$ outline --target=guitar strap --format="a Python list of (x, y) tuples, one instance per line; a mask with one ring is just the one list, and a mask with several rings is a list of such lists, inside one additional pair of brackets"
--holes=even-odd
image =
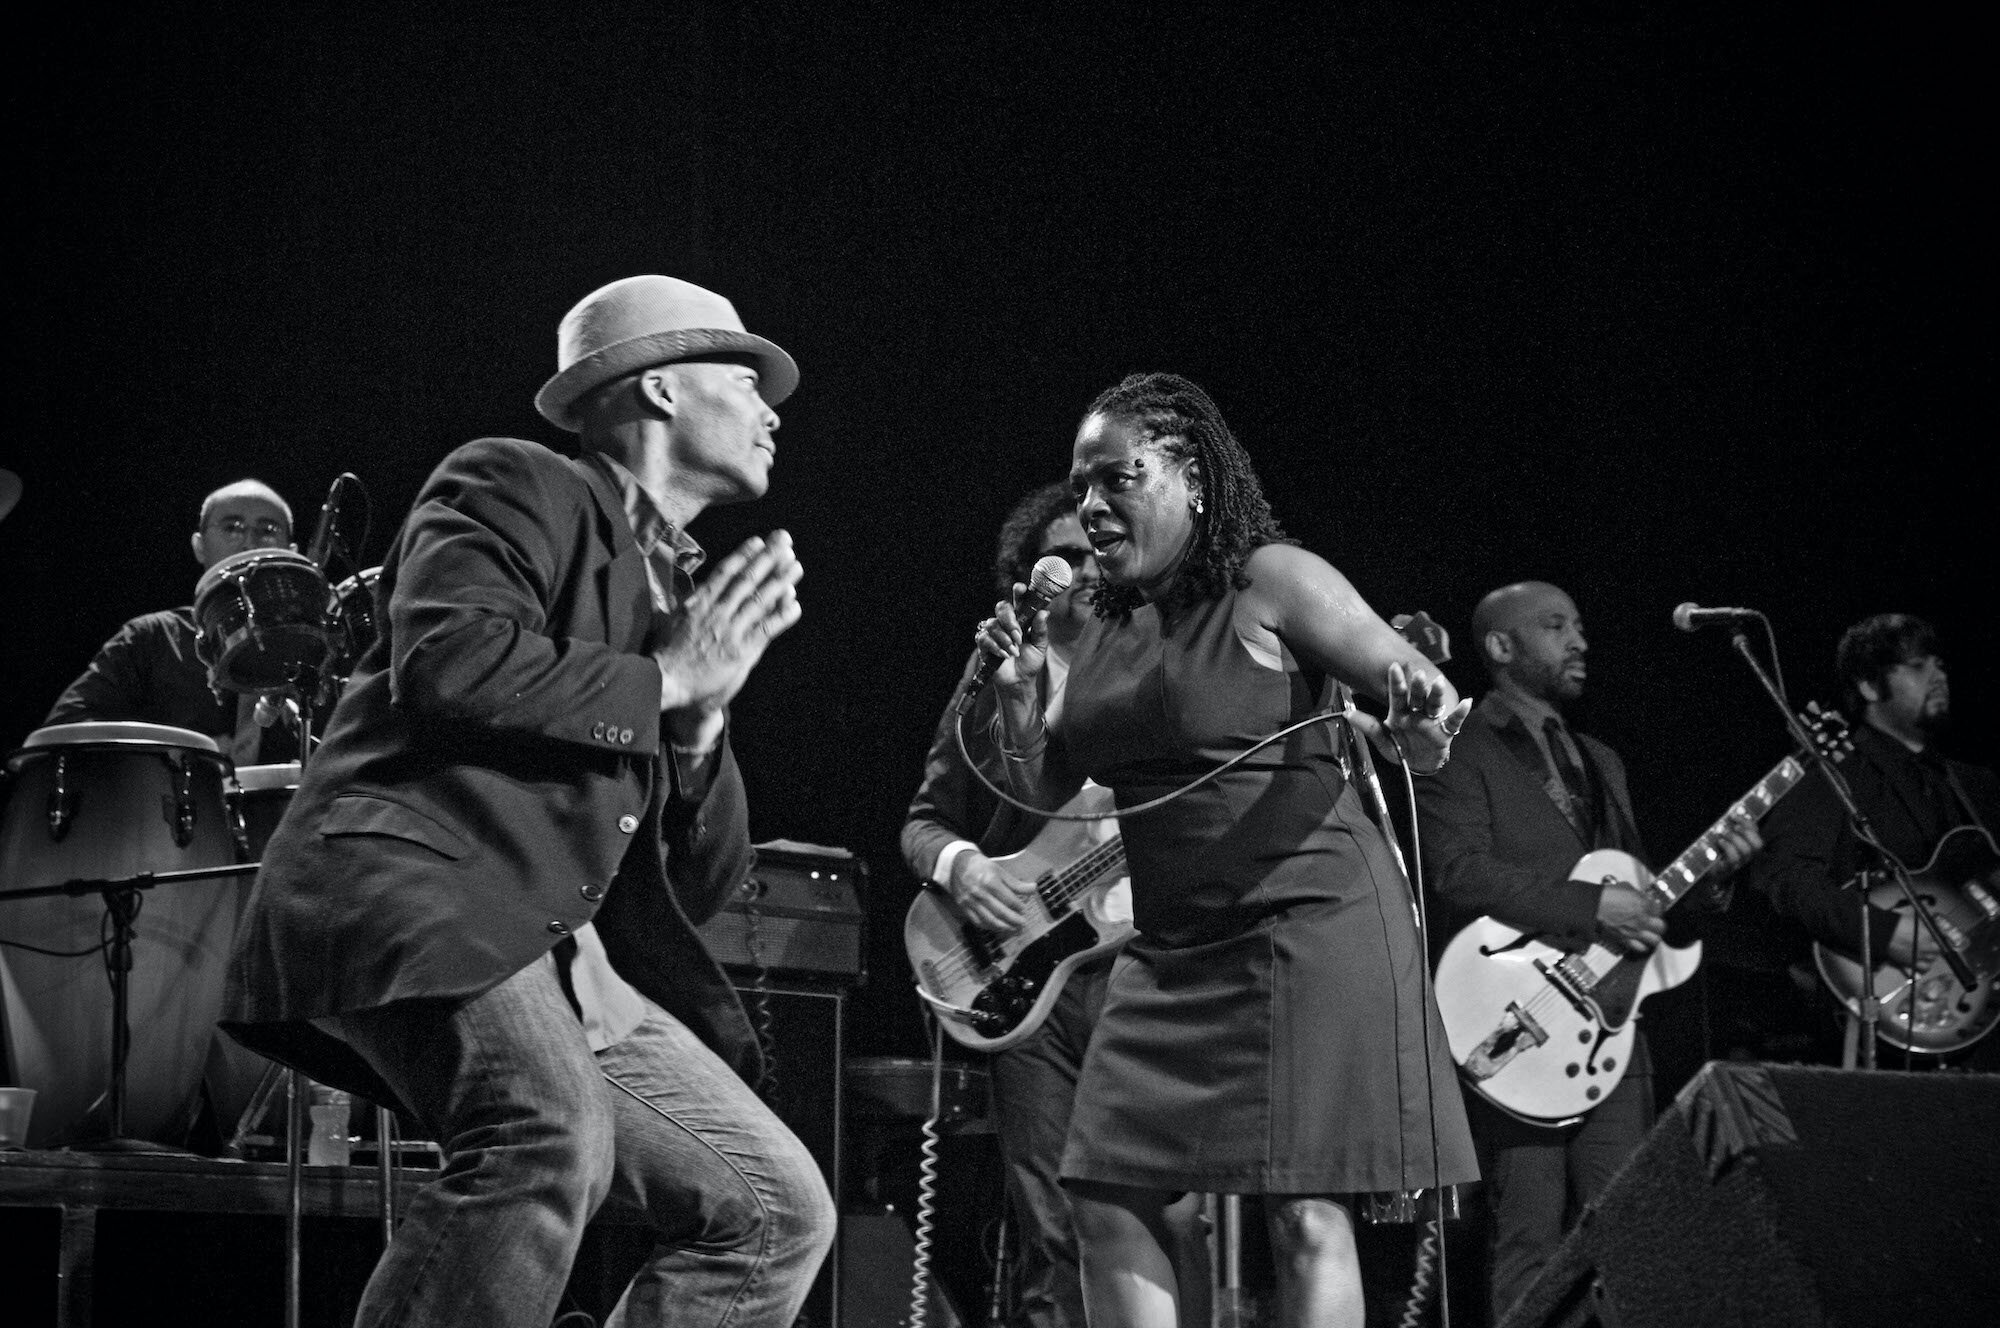
[(1945, 779), (1966, 819), (1964, 823), (1978, 828), (1992, 838), (1992, 830), (1983, 820), (1949, 760), (1941, 759), (1940, 763)]

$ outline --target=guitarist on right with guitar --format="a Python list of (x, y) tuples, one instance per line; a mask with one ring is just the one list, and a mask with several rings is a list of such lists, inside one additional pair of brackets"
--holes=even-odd
[[(1866, 721), (1855, 725), (1854, 750), (1841, 769), (1882, 845), (1920, 880), (1936, 887), (1943, 912), (1957, 908), (1961, 933), (1971, 932), (1995, 909), (1979, 905), (1978, 894), (1998, 900), (1993, 832), (2000, 829), (2000, 779), (1992, 770), (1943, 756), (1935, 743), (1950, 719), (1950, 689), (1934, 626), (1919, 617), (1891, 613), (1867, 618), (1845, 631), (1836, 651), (1836, 668), (1849, 712)], [(1832, 791), (1812, 777), (1768, 819), (1770, 851), (1750, 879), (1781, 917), (1795, 921), (1822, 950), (1821, 970), (1828, 977), (1861, 957), (1863, 896), (1853, 887), (1860, 872), (1878, 865), (1853, 833)], [(1985, 1038), (1992, 1026), (1992, 972), (1981, 971), (1983, 998), (1961, 1022), (1955, 1012), (1967, 1008), (1954, 1000), (1941, 1001), (1916, 1049), (1946, 1056), (1973, 1046), (1974, 1069), (2000, 1070), (2000, 1038)], [(1871, 894), (1869, 925), (1871, 969), (1904, 969), (1929, 960), (1936, 945), (1905, 908), (1892, 907), (1901, 894), (1891, 886)], [(1910, 1041), (1906, 1022), (1899, 1038), (1892, 1001), (1885, 1001), (1885, 1034), (1899, 1047)], [(1850, 1000), (1860, 991), (1859, 968), (1853, 967), (1854, 989), (1836, 993)], [(1965, 883), (1973, 882), (1970, 900), (1959, 897)]]
[[(1581, 856), (1595, 849), (1617, 849), (1644, 860), (1622, 763), (1608, 745), (1568, 729), (1561, 710), (1582, 695), (1587, 647), (1578, 610), (1569, 595), (1547, 582), (1520, 582), (1488, 593), (1472, 614), (1473, 637), (1493, 685), (1467, 718), (1450, 764), (1417, 786), (1423, 864), (1432, 896), (1447, 905), (1452, 927), (1483, 914), (1565, 951), (1597, 943), (1636, 954), (1651, 952), (1665, 935), (1664, 919), (1643, 894), (1626, 884), (1568, 879)], [(1597, 1195), (1652, 1125), (1654, 1108), (1650, 1064), (1641, 1032), (1618, 1085), (1574, 1122), (1541, 1125), (1508, 1114), (1470, 1090), (1465, 1097), (1493, 1221), (1489, 1298), (1495, 1324), (1534, 1280), (1575, 1214)], [(1712, 885), (1760, 846), (1755, 823), (1737, 816), (1714, 841), (1721, 860), (1704, 881)]]

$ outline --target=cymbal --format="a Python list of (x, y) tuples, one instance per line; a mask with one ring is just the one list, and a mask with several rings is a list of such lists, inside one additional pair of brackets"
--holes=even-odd
[(0, 469), (0, 520), (4, 518), (13, 508), (21, 495), (23, 487), (20, 477), (10, 470)]

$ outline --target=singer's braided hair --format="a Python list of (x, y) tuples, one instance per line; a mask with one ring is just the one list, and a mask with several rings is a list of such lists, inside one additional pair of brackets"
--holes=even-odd
[(998, 535), (994, 568), (996, 591), (1002, 598), (1006, 597), (1015, 583), (1028, 583), (1040, 552), (1044, 535), (1051, 523), (1062, 517), (1076, 514), (1076, 500), (1067, 481), (1058, 481), (1036, 489), (1023, 497), (1009, 513)]
[[(1232, 586), (1239, 589), (1248, 584), (1240, 569), (1253, 551), (1266, 543), (1296, 543), (1286, 537), (1271, 510), (1249, 458), (1206, 393), (1191, 381), (1171, 373), (1133, 374), (1095, 398), (1088, 413), (1114, 416), (1131, 423), (1178, 462), (1198, 461), (1202, 512), (1195, 517), (1195, 536), (1161, 607), (1171, 609), (1222, 596)], [(1137, 587), (1102, 584), (1097, 591), (1093, 607), (1099, 617), (1127, 617), (1142, 602)]]

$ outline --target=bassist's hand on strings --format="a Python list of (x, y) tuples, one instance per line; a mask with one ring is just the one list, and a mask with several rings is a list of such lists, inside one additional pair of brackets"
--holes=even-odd
[(1005, 934), (1019, 930), (1024, 924), (1027, 899), (1034, 893), (1033, 883), (1011, 878), (989, 858), (974, 849), (960, 854), (951, 866), (948, 893), (969, 920), (989, 930)]

